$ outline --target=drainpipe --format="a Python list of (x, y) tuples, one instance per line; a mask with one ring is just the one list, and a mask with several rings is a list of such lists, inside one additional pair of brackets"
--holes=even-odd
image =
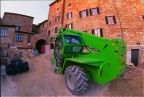
[(63, 29), (64, 25), (64, 18), (65, 10), (65, 6), (66, 0), (63, 0), (63, 4), (62, 11), (62, 17), (61, 26)]
[(116, 6), (115, 1), (116, 0), (112, 0), (114, 6), (117, 13), (118, 18), (120, 26), (122, 36), (122, 40), (124, 40), (123, 29), (122, 30), (122, 25), (120, 17), (120, 15)]

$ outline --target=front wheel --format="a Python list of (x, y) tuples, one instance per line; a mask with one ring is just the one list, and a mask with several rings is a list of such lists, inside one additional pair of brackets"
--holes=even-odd
[(87, 89), (88, 84), (87, 83), (88, 79), (87, 81), (86, 75), (82, 69), (77, 66), (73, 65), (71, 66), (66, 68), (65, 73), (65, 80), (68, 88), (72, 94), (80, 94), (84, 93)]

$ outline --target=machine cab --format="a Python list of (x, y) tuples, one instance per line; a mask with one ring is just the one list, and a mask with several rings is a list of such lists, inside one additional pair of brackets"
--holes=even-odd
[(69, 35), (64, 34), (60, 35), (56, 38), (54, 51), (55, 55), (54, 53), (56, 61), (56, 62), (60, 64), (59, 65), (63, 63), (64, 58), (67, 58), (78, 55), (78, 54), (82, 53), (84, 46), (83, 41), (81, 37), (82, 36), (76, 35)]

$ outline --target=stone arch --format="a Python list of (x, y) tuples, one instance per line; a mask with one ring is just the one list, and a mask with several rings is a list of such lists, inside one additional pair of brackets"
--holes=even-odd
[(35, 45), (35, 49), (37, 49), (39, 53), (42, 53), (42, 49), (41, 51), (42, 47), (42, 46), (47, 44), (47, 41), (43, 39), (39, 39), (36, 43)]

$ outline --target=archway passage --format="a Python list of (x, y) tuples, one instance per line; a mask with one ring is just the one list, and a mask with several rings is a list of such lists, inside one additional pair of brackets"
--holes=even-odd
[(41, 39), (37, 41), (35, 47), (38, 51), (40, 54), (44, 54), (45, 52), (45, 45), (47, 42), (43, 39)]

